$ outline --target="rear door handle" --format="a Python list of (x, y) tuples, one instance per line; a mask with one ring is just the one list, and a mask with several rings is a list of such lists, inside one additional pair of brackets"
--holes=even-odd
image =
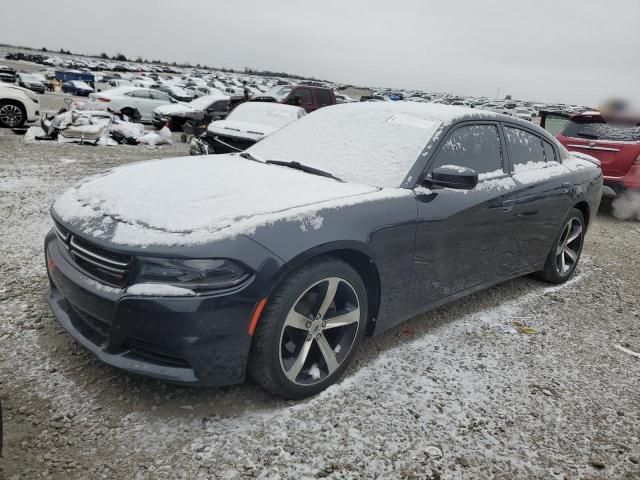
[(508, 212), (512, 210), (516, 204), (516, 200), (504, 200), (501, 205), (501, 207), (504, 212)]
[(563, 193), (567, 193), (573, 188), (573, 184), (570, 182), (565, 182), (561, 184), (562, 192)]

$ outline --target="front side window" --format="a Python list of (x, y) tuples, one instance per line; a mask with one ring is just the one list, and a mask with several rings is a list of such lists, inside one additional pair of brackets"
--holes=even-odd
[(479, 175), (493, 173), (498, 174), (502, 173), (502, 157), (500, 140), (497, 127), (493, 125), (472, 125), (460, 127), (451, 133), (445, 141), (443, 146), (438, 153), (432, 165), (431, 170), (444, 165), (452, 165), (471, 168)]
[(152, 98), (156, 100), (170, 101), (169, 100), (169, 96), (166, 94), (162, 92), (156, 91), (151, 91), (150, 93)]
[(131, 92), (131, 96), (137, 98), (149, 99), (150, 97), (149, 93), (145, 90), (137, 90), (139, 91), (135, 91)]
[(521, 129), (512, 127), (505, 127), (506, 140), (508, 145), (512, 162), (516, 170), (524, 166), (533, 166), (537, 163), (545, 163), (545, 154), (541, 138), (533, 134)]
[(547, 162), (552, 162), (557, 161), (554, 149), (550, 143), (546, 141), (543, 141), (543, 145), (545, 156), (546, 163)]

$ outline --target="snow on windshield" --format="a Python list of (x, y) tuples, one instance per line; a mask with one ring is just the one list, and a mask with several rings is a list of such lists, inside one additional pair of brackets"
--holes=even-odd
[(296, 107), (268, 102), (248, 102), (240, 105), (233, 110), (226, 118), (226, 120), (251, 123), (262, 125), (267, 125), (280, 128), (292, 122), (298, 118), (300, 114), (300, 107)]
[(264, 160), (295, 161), (330, 173), (345, 181), (383, 187), (399, 187), (428, 142), (441, 125), (454, 117), (467, 113), (467, 110), (454, 107), (403, 102), (399, 103), (384, 102), (347, 104), (323, 108), (275, 133), (250, 148), (251, 153)]

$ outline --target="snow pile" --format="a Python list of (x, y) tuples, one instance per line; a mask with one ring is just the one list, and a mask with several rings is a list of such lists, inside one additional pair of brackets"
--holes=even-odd
[(289, 125), (250, 148), (250, 152), (261, 158), (273, 160), (296, 161), (330, 173), (346, 181), (363, 184), (387, 187), (399, 187), (429, 141), (442, 125), (469, 114), (469, 110), (450, 106), (401, 102), (368, 102), (353, 104), (344, 104), (323, 108)]
[(515, 164), (513, 178), (517, 180), (518, 182), (526, 184), (542, 182), (558, 176), (566, 175), (568, 172), (568, 168), (559, 163), (555, 162), (544, 163), (538, 162), (528, 162), (524, 164)]
[[(344, 183), (280, 166), (265, 164), (245, 159), (235, 155), (218, 155), (213, 156), (195, 156), (137, 163), (113, 169), (85, 180), (64, 193), (52, 207), (62, 220), (73, 223), (96, 236), (107, 238), (116, 243), (129, 245), (174, 244), (197, 244), (254, 232), (257, 227), (274, 223), (280, 220), (300, 220), (308, 230), (320, 228), (322, 221), (316, 214), (323, 209), (343, 207), (357, 203), (413, 194), (409, 189), (379, 189), (368, 186)], [(102, 220), (109, 217), (119, 221), (107, 224)]]

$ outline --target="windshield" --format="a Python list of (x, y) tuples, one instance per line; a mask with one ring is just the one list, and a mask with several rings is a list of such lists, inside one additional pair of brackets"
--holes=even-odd
[(330, 173), (344, 181), (382, 187), (399, 187), (430, 139), (442, 124), (440, 120), (427, 118), (421, 104), (407, 104), (396, 107), (391, 102), (346, 104), (323, 108), (276, 132), (247, 150), (254, 156), (267, 160), (294, 161)]
[(562, 131), (562, 135), (569, 137), (586, 139), (631, 142), (640, 142), (640, 126), (637, 124), (624, 124), (608, 123), (600, 116), (580, 116), (571, 119)]
[(241, 104), (237, 107), (227, 116), (226, 120), (230, 120), (270, 126), (280, 128), (290, 123), (299, 118), (300, 108), (292, 106), (266, 102), (249, 102)]
[(288, 85), (280, 85), (272, 88), (263, 94), (266, 96), (273, 97), (278, 100), (282, 100), (290, 93), (294, 86)]
[(93, 89), (88, 84), (83, 81), (81, 81), (75, 80), (71, 82), (75, 87), (80, 88), (89, 89)]

